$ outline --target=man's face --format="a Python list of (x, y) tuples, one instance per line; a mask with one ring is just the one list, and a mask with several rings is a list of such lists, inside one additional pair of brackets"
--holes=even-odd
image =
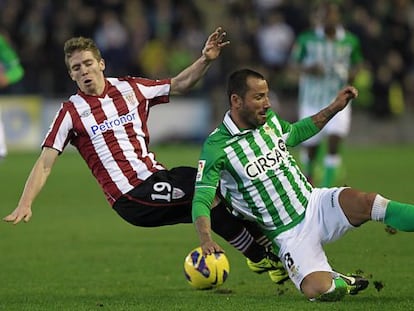
[(327, 28), (331, 29), (332, 28), (336, 28), (340, 23), (340, 14), (338, 6), (334, 4), (333, 4), (326, 6), (326, 11), (324, 16), (323, 17), (323, 22)]
[(266, 112), (271, 106), (268, 95), (269, 91), (268, 86), (266, 80), (250, 77), (246, 81), (248, 88), (248, 90), (243, 98), (239, 97), (240, 103), (239, 107), (237, 111), (241, 123), (241, 127), (253, 129), (258, 127), (262, 125), (266, 122)]
[(74, 52), (72, 56), (68, 59), (69, 69), (69, 73), (72, 80), (76, 82), (80, 90), (88, 95), (100, 96), (103, 91), (105, 86), (105, 82), (103, 72), (105, 68), (105, 64), (103, 59), (99, 60), (96, 59), (91, 51), (83, 50), (85, 51), (78, 51)]

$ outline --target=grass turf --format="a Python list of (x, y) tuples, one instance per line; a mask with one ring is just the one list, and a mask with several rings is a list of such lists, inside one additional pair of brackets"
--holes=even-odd
[[(290, 284), (279, 286), (272, 284), (266, 275), (257, 275), (249, 271), (242, 257), (217, 236), (217, 240), (226, 249), (231, 269), (229, 279), (220, 289), (211, 291), (193, 291), (186, 282), (183, 273), (183, 262), (187, 252), (197, 245), (198, 240), (192, 225), (180, 225), (157, 228), (137, 228), (126, 223), (112, 211), (85, 165), (76, 153), (66, 152), (58, 161), (46, 185), (33, 207), (33, 218), (29, 223), (16, 226), (0, 223), (0, 310), (215, 310), (335, 310), (411, 310), (414, 302), (413, 289), (412, 256), (414, 252), (413, 234), (399, 232), (394, 235), (386, 234), (383, 224), (369, 223), (349, 233), (342, 239), (325, 247), (332, 265), (340, 271), (349, 272), (361, 270), (370, 278), (371, 284), (365, 292), (336, 303), (310, 303)], [(387, 197), (406, 202), (412, 202), (412, 158), (414, 146), (347, 147), (344, 154), (346, 173), (344, 180), (348, 185), (368, 191), (378, 191)], [(36, 153), (13, 153), (0, 166), (0, 193), (2, 200), (0, 210), (2, 218), (14, 209), (28, 174), (37, 157)], [(200, 146), (173, 145), (156, 147), (158, 158), (169, 167), (180, 165), (196, 165)]]

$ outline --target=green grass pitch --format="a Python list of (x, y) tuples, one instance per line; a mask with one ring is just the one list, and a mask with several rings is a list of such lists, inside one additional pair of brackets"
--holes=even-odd
[[(256, 275), (248, 270), (244, 258), (218, 237), (217, 241), (226, 249), (231, 269), (227, 282), (218, 290), (197, 291), (190, 288), (183, 275), (183, 261), (188, 251), (199, 244), (192, 224), (147, 229), (130, 226), (112, 211), (82, 160), (76, 153), (65, 152), (58, 161), (46, 185), (33, 207), (33, 217), (29, 223), (16, 226), (0, 222), (0, 310), (161, 310), (372, 310), (412, 310), (414, 303), (414, 234), (405, 233), (387, 234), (382, 224), (370, 223), (349, 233), (342, 239), (325, 247), (332, 265), (341, 272), (361, 270), (370, 278), (371, 284), (365, 292), (336, 303), (310, 303), (290, 284), (279, 286), (272, 284), (266, 275)], [(414, 203), (413, 190), (413, 162), (414, 146), (371, 146), (367, 147), (349, 147), (344, 150), (346, 174), (343, 178), (344, 183), (363, 190), (379, 192), (389, 198)], [(26, 179), (38, 153), (12, 153), (0, 165), (0, 216), (4, 217), (15, 208)], [(173, 145), (155, 147), (159, 159), (169, 167), (180, 165), (196, 165), (200, 146)], [(383, 285), (383, 289), (376, 288), (373, 283)]]

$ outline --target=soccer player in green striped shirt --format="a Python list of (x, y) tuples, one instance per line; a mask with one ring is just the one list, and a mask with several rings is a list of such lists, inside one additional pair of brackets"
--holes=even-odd
[[(333, 99), (338, 91), (352, 80), (360, 68), (363, 60), (359, 39), (341, 25), (340, 6), (335, 3), (330, 2), (321, 4), (317, 11), (317, 24), (314, 29), (301, 33), (296, 40), (292, 53), (292, 61), (300, 71), (299, 88), (299, 104), (298, 111), (299, 119), (316, 114), (324, 105)], [(302, 143), (301, 159), (304, 165), (304, 173), (312, 183), (325, 187), (333, 186), (337, 180), (338, 170), (342, 162), (340, 148), (344, 138), (349, 134), (351, 122), (351, 105), (348, 105), (331, 120), (321, 132)], [(315, 180), (315, 171), (321, 144), (326, 138), (327, 149), (323, 156), (323, 172), (321, 181)]]
[(204, 254), (224, 251), (221, 247), (213, 241), (210, 232), (210, 209), (218, 186), (224, 199), (233, 210), (242, 217), (258, 224), (273, 245), (295, 285), (309, 300), (338, 300), (348, 293), (355, 294), (366, 287), (367, 283), (361, 285), (347, 279), (333, 271), (323, 249), (325, 243), (334, 241), (350, 230), (361, 225), (369, 220), (379, 221), (403, 231), (414, 231), (414, 206), (389, 200), (376, 193), (362, 192), (348, 187), (314, 188), (308, 181), (287, 148), (296, 145), (320, 131), (334, 115), (346, 107), (350, 101), (357, 96), (357, 90), (350, 85), (341, 89), (330, 104), (314, 115), (292, 124), (282, 119), (270, 109), (268, 81), (259, 73), (248, 69), (243, 69), (230, 74), (227, 93), (231, 109), (225, 114), (224, 121), (210, 135), (204, 143), (199, 162), (193, 204), (193, 218)]

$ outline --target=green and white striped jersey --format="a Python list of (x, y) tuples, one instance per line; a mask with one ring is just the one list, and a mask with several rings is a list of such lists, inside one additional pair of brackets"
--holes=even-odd
[(323, 64), (325, 73), (317, 76), (304, 73), (300, 76), (299, 85), (299, 105), (314, 107), (318, 110), (334, 99), (338, 91), (348, 83), (350, 69), (357, 64), (362, 62), (363, 59), (359, 40), (356, 36), (340, 27), (337, 30), (336, 38), (332, 40), (326, 38), (322, 28), (302, 33), (297, 39), (292, 52), (292, 57), (295, 62), (305, 65)]
[(239, 130), (232, 120), (228, 111), (223, 122), (207, 139), (204, 144), (199, 162), (195, 193), (193, 201), (193, 209), (202, 206), (210, 207), (219, 184), (222, 195), (233, 209), (248, 219), (257, 221), (265, 231), (266, 235), (272, 239), (280, 233), (294, 226), (303, 219), (312, 188), (301, 171), (293, 157), (288, 151), (287, 146), (294, 146), (319, 132), (310, 117), (293, 124), (280, 119), (273, 111), (268, 110), (266, 123), (255, 130)]

